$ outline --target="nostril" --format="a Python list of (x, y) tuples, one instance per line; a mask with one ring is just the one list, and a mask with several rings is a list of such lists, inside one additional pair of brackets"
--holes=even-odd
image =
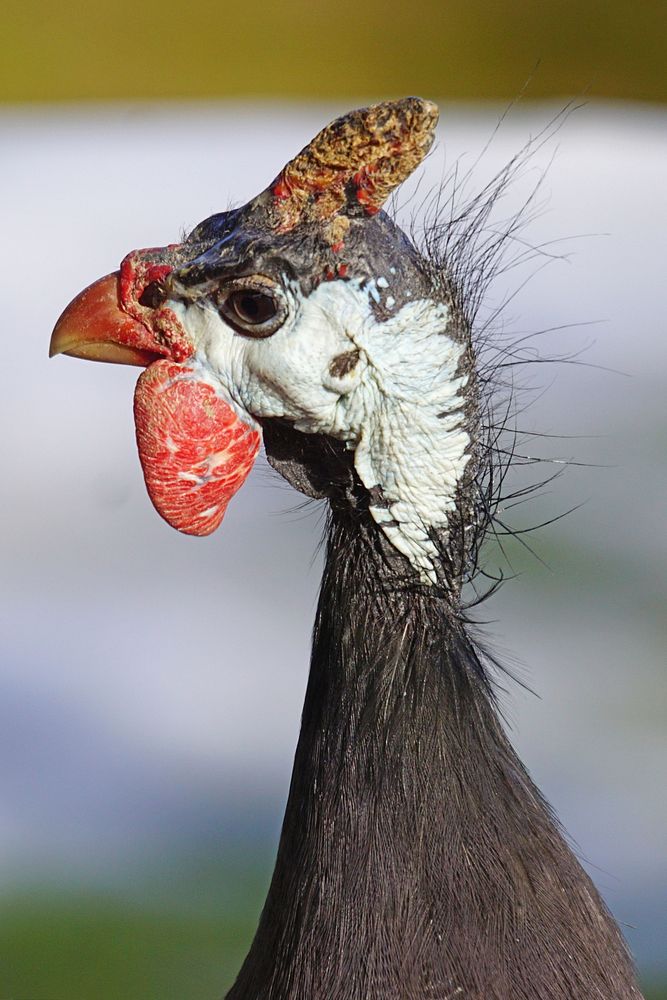
[(166, 299), (167, 295), (166, 289), (162, 283), (158, 281), (151, 281), (143, 290), (138, 300), (140, 305), (149, 308), (155, 309)]

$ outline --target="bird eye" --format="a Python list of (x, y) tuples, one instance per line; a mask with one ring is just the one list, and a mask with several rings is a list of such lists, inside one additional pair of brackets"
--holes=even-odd
[(226, 301), (226, 310), (231, 310), (240, 321), (248, 325), (261, 325), (274, 318), (277, 312), (277, 307), (274, 298), (261, 292), (251, 291), (242, 291), (231, 294)]
[(262, 338), (270, 336), (283, 324), (287, 314), (287, 310), (283, 297), (265, 280), (255, 279), (244, 283), (235, 283), (222, 289), (218, 296), (218, 308), (225, 322), (238, 332), (247, 336)]

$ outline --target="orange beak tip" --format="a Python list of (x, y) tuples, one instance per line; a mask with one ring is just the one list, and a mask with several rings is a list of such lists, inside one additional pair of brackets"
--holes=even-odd
[(119, 297), (119, 273), (115, 272), (99, 279), (76, 296), (63, 312), (56, 324), (50, 340), (49, 358), (61, 354), (83, 359), (145, 367), (159, 356), (158, 352), (146, 348), (141, 344), (146, 342), (148, 331), (136, 320), (123, 311)]

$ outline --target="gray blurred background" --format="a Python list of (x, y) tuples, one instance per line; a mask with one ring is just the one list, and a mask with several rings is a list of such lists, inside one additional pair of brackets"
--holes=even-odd
[[(307, 88), (298, 104), (268, 83), (257, 99), (184, 102), (168, 91), (169, 103), (30, 104), (9, 90), (0, 113), (0, 186), (4, 237), (0, 246), (3, 365), (0, 526), (0, 997), (81, 1000), (218, 997), (230, 982), (248, 945), (271, 871), (299, 724), (320, 566), (321, 509), (297, 509), (300, 500), (260, 460), (216, 535), (204, 540), (180, 536), (157, 518), (145, 493), (135, 447), (131, 400), (137, 370), (46, 357), (50, 332), (61, 309), (86, 283), (111, 270), (131, 248), (166, 244), (207, 215), (250, 197), (333, 115), (386, 94), (368, 85), (355, 99)], [(497, 337), (535, 333), (540, 354), (578, 360), (519, 371), (527, 407), (520, 426), (563, 438), (526, 438), (526, 453), (575, 461), (541, 498), (506, 513), (514, 526), (528, 526), (581, 504), (578, 510), (528, 539), (536, 556), (511, 543), (508, 564), (491, 548), (487, 565), (515, 575), (479, 613), (489, 643), (526, 686), (504, 679), (503, 705), (515, 745), (560, 817), (630, 941), (651, 997), (660, 997), (667, 977), (667, 796), (665, 561), (667, 334), (663, 296), (667, 235), (667, 113), (662, 105), (595, 100), (570, 115), (519, 175), (499, 215), (509, 214), (547, 171), (525, 239), (550, 253), (498, 279), (486, 302), (488, 313), (516, 291), (497, 325)], [(505, 103), (441, 100), (440, 143), (425, 165), (414, 199), (402, 195), (404, 222), (457, 162), (471, 170), (470, 195), (563, 109), (562, 87), (551, 103), (518, 104), (495, 132)]]

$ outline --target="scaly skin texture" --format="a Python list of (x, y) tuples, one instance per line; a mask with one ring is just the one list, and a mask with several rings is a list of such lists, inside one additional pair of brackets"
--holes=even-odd
[(270, 188), (274, 201), (269, 211), (278, 232), (288, 232), (298, 225), (312, 221), (326, 224), (331, 243), (336, 245), (343, 241), (349, 223), (348, 214), (376, 214), (389, 196), (415, 169), (430, 149), (438, 119), (438, 110), (436, 104), (416, 98), (407, 98), (401, 101), (383, 103), (350, 112), (324, 128), (281, 172)]

